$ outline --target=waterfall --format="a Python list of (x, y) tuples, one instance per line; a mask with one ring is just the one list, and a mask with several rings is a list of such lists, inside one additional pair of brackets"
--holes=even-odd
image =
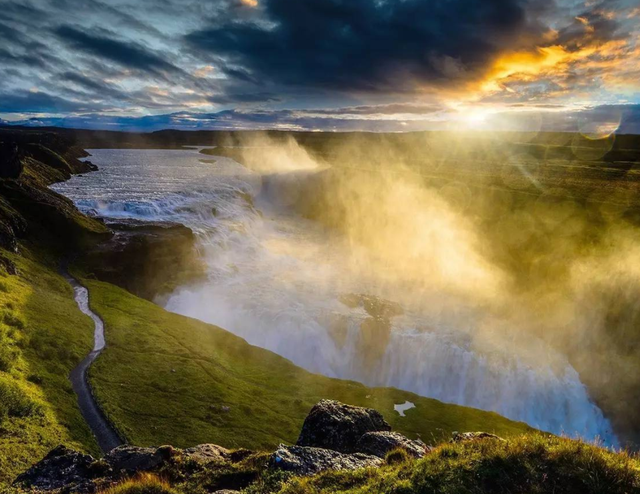
[[(208, 280), (197, 285), (181, 287), (167, 300), (166, 309), (220, 326), (246, 339), (249, 343), (274, 351), (306, 369), (332, 377), (356, 380), (371, 386), (391, 386), (448, 402), (492, 411), (552, 433), (578, 435), (590, 441), (598, 437), (606, 444), (618, 445), (608, 420), (591, 400), (578, 375), (565, 358), (535, 339), (498, 345), (477, 345), (474, 339), (476, 329), (471, 316), (464, 324), (443, 314), (402, 305), (402, 300), (394, 300), (394, 286), (381, 290), (375, 272), (354, 270), (349, 261), (350, 247), (311, 221), (305, 220), (271, 202), (261, 191), (262, 178), (228, 159), (203, 163), (196, 151), (95, 150), (92, 159), (102, 170), (55, 186), (57, 190), (73, 199), (81, 209), (106, 217), (177, 221), (193, 229), (208, 267)], [(544, 359), (523, 358), (518, 348), (540, 348)]]

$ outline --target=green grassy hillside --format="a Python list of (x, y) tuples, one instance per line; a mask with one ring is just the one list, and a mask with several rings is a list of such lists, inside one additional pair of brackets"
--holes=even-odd
[(71, 287), (56, 273), (53, 263), (47, 264), (42, 254), (38, 254), (39, 262), (34, 261), (34, 255), (26, 250), (23, 256), (14, 255), (0, 249), (1, 256), (15, 264), (19, 274), (11, 275), (0, 266), (0, 488), (60, 443), (97, 453), (97, 446), (76, 405), (76, 399), (67, 376), (71, 370), (92, 348), (93, 322), (77, 310)]
[[(274, 447), (280, 442), (294, 443), (309, 409), (322, 398), (335, 399), (345, 403), (375, 408), (382, 413), (393, 428), (413, 438), (418, 436), (428, 443), (437, 442), (454, 431), (483, 430), (506, 436), (531, 431), (526, 424), (510, 421), (496, 414), (448, 404), (391, 388), (368, 388), (358, 383), (328, 378), (305, 371), (272, 352), (256, 347), (220, 328), (169, 312), (112, 285), (92, 280), (84, 280), (90, 291), (92, 309), (105, 320), (108, 347), (90, 371), (91, 381), (97, 397), (108, 415), (128, 440), (134, 444), (147, 445), (171, 444), (179, 448), (210, 441), (224, 446), (263, 449)], [(417, 406), (401, 417), (393, 410), (393, 405), (409, 400)]]

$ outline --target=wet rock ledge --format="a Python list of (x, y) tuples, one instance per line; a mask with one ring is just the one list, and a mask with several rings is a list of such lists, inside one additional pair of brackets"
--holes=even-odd
[(159, 301), (177, 287), (204, 277), (204, 266), (196, 249), (196, 240), (192, 230), (180, 224), (168, 222), (150, 222), (131, 219), (116, 220), (102, 220), (113, 233), (110, 238), (84, 251), (77, 260), (87, 273), (99, 279), (119, 286), (142, 298), (153, 301)]

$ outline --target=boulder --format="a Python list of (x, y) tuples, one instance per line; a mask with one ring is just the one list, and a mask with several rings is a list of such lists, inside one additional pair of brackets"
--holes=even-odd
[(357, 442), (367, 432), (390, 431), (391, 427), (377, 410), (347, 405), (336, 401), (328, 400), (322, 400), (313, 407), (304, 422), (301, 433), (296, 445), (329, 449), (344, 453), (352, 453), (357, 452)]
[(280, 445), (270, 458), (269, 463), (271, 468), (279, 469), (299, 475), (313, 475), (326, 470), (353, 470), (363, 468), (379, 466), (384, 462), (381, 458), (361, 453), (353, 453), (347, 454), (327, 449), (313, 447), (291, 446)]
[(96, 472), (92, 467), (96, 460), (91, 456), (74, 451), (64, 446), (59, 446), (54, 449), (42, 460), (18, 477), (14, 482), (14, 486), (29, 490), (50, 491), (64, 488), (68, 490), (74, 488), (87, 491), (92, 489), (80, 487), (90, 484)]
[(425, 443), (419, 440), (411, 440), (399, 433), (395, 432), (381, 431), (383, 432), (368, 432), (361, 437), (357, 444), (357, 449), (361, 452), (383, 458), (391, 451), (401, 448), (407, 451), (407, 453), (415, 458), (422, 458), (429, 450)]
[(183, 457), (203, 463), (207, 463), (215, 461), (226, 461), (232, 456), (229, 450), (220, 446), (213, 444), (204, 444), (185, 449), (183, 452)]
[(484, 432), (454, 432), (450, 441), (452, 443), (457, 443), (469, 441), (473, 441), (487, 439), (492, 439), (502, 441), (504, 441), (504, 439), (496, 435), (490, 433)]
[(154, 470), (162, 466), (173, 456), (170, 450), (164, 447), (160, 448), (148, 448), (124, 445), (116, 448), (105, 455), (104, 461), (108, 463), (115, 472), (122, 472), (129, 474)]

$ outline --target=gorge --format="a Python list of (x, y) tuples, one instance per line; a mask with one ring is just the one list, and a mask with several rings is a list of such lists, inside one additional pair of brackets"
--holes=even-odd
[[(524, 334), (510, 341), (475, 337), (482, 316), (475, 307), (459, 307), (459, 294), (421, 292), (427, 296), (416, 305), (399, 279), (388, 280), (372, 269), (361, 247), (351, 245), (341, 236), (295, 213), (293, 200), (282, 201), (291, 195), (291, 186), (301, 187), (316, 170), (293, 168), (280, 173), (253, 171), (226, 157), (206, 161), (196, 150), (88, 150), (101, 170), (54, 186), (57, 191), (71, 198), (85, 212), (114, 220), (128, 219), (179, 222), (194, 230), (207, 273), (207, 280), (178, 288), (163, 301), (167, 309), (226, 328), (255, 345), (271, 350), (308, 370), (329, 376), (359, 381), (370, 386), (393, 386), (447, 402), (493, 411), (549, 432), (600, 440), (613, 447), (619, 443), (611, 427), (566, 358), (535, 336)], [(468, 249), (464, 238), (451, 241), (446, 249)]]

